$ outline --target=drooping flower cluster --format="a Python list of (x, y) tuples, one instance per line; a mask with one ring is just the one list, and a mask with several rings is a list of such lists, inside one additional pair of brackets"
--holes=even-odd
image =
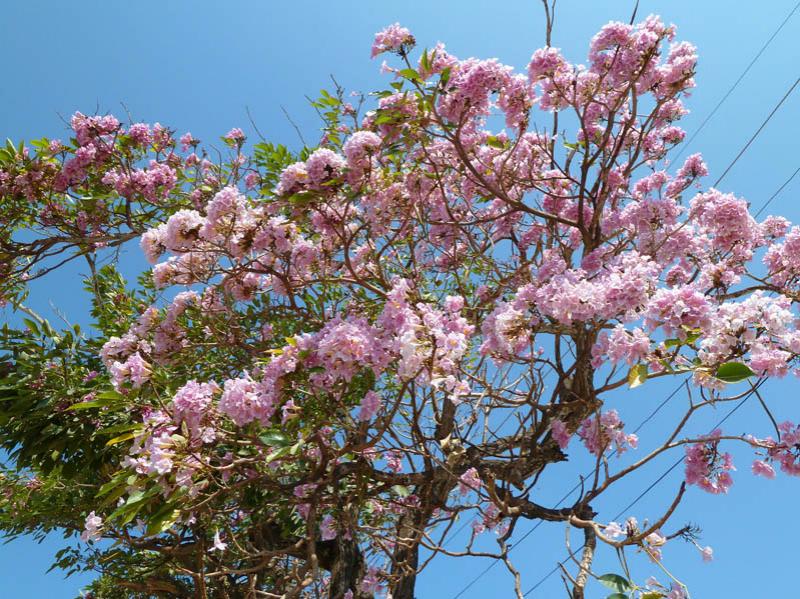
[(707, 492), (715, 494), (726, 493), (733, 483), (730, 472), (735, 470), (731, 453), (719, 453), (719, 448), (721, 432), (717, 429), (708, 435), (704, 441), (687, 445), (685, 449), (685, 477), (687, 484), (696, 485)]
[(624, 429), (624, 424), (620, 419), (616, 410), (610, 410), (583, 421), (577, 433), (587, 449), (593, 454), (599, 456), (610, 448), (613, 443), (617, 455), (624, 453), (629, 447), (635, 449), (638, 444), (638, 437), (634, 434), (625, 434)]

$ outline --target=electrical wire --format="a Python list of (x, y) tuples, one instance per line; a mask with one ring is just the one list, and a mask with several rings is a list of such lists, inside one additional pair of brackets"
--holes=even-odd
[(798, 2), (787, 15), (777, 28), (773, 32), (754, 57), (713, 109), (706, 117), (686, 142), (682, 144), (680, 150), (673, 160), (677, 160), (689, 146), (732, 93), (750, 70), (789, 20), (800, 7), (800, 2)]
[(713, 185), (715, 187), (720, 183), (749, 147), (758, 136), (781, 106), (794, 90), (800, 83), (800, 77), (798, 77), (786, 92), (760, 126), (743, 147), (734, 159), (728, 166), (722, 174)]
[[(643, 491), (614, 517), (613, 520), (618, 520), (632, 508), (660, 483), (683, 462), (684, 458), (680, 457), (663, 473), (656, 479)], [(538, 588), (567, 562), (568, 558), (557, 563), (555, 567), (546, 574), (535, 584), (522, 595), (526, 597)], [(740, 409), (751, 395), (748, 395), (742, 399), (721, 419), (713, 426), (711, 430), (718, 428), (728, 420), (735, 412)], [(576, 550), (579, 551), (583, 548), (583, 545)]]

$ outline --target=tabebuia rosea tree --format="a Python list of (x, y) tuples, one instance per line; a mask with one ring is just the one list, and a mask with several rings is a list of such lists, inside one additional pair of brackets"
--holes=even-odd
[[(385, 55), (388, 90), (352, 101), (340, 88), (314, 102), (325, 122), (321, 143), (298, 154), (264, 141), (250, 146), (239, 128), (223, 136), (224, 152), (211, 154), (189, 133), (179, 136), (166, 127), (75, 113), (68, 142), (44, 139), (0, 150), (0, 240), (3, 301), (20, 316), (2, 327), (0, 441), (9, 458), (3, 472), (0, 526), (8, 535), (63, 533), (72, 543), (56, 556), (57, 568), (97, 571), (89, 590), (94, 597), (304, 597), (413, 599), (418, 576), (435, 558), (480, 556), (501, 561), (511, 578), (505, 595), (524, 595), (517, 563), (532, 557), (510, 552), (523, 522), (548, 521), (573, 532), (562, 574), (569, 597), (582, 599), (597, 579), (623, 598), (688, 598), (689, 590), (669, 567), (646, 579), (647, 563), (668, 564), (669, 553), (690, 550), (711, 559), (693, 527), (672, 521), (675, 507), (696, 492), (725, 493), (733, 481), (730, 446), (748, 447), (755, 475), (800, 474), (800, 426), (755, 420), (751, 436), (692, 428), (698, 414), (754, 394), (765, 380), (795, 371), (800, 342), (795, 305), (800, 287), (800, 230), (779, 216), (756, 221), (743, 198), (703, 185), (707, 167), (698, 153), (672, 166), (666, 154), (683, 140), (684, 95), (694, 84), (696, 48), (675, 40), (675, 28), (652, 16), (637, 24), (610, 23), (591, 39), (586, 66), (572, 64), (553, 46), (535, 50), (525, 73), (493, 60), (457, 59), (441, 45), (420, 51), (410, 31), (395, 24), (375, 35), (372, 56)], [(74, 259), (85, 264), (94, 328), (55, 327), (28, 306), (28, 285)], [(662, 454), (684, 457), (685, 482), (662, 497), (656, 513), (615, 515), (601, 497), (641, 470), (654, 472)], [(627, 389), (663, 378), (682, 383), (672, 427), (646, 430), (641, 443), (625, 423)], [(114, 266), (124, 244), (138, 243), (149, 264), (134, 286)], [(567, 502), (557, 506), (541, 481), (579, 486)], [(604, 551), (620, 557), (617, 573), (595, 572), (594, 561)]]

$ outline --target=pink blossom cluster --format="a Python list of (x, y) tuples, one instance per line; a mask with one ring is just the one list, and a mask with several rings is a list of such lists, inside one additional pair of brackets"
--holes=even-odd
[(439, 104), (439, 110), (441, 115), (453, 122), (461, 122), (470, 117), (490, 114), (490, 99), (493, 93), (502, 93), (503, 104), (510, 112), (512, 122), (521, 122), (524, 118), (519, 113), (526, 110), (532, 103), (529, 94), (527, 82), (521, 82), (511, 76), (511, 67), (506, 66), (493, 59), (487, 60), (467, 59), (454, 65), (448, 84), (448, 93), (442, 95)]
[(731, 301), (720, 304), (703, 330), (698, 357), (706, 364), (716, 364), (727, 360), (744, 350), (749, 352), (749, 366), (757, 373), (772, 376), (784, 376), (789, 370), (791, 357), (800, 351), (800, 332), (796, 327), (796, 319), (791, 309), (791, 302), (785, 297), (768, 295), (760, 291), (756, 291), (740, 302)]
[(220, 411), (231, 419), (237, 426), (242, 426), (252, 421), (256, 420), (264, 424), (268, 423), (276, 408), (274, 401), (271, 394), (263, 392), (261, 386), (249, 376), (240, 378), (229, 379), (224, 382), (223, 390), (218, 405)]
[(754, 218), (750, 215), (747, 202), (730, 194), (724, 194), (712, 188), (709, 192), (699, 194), (692, 200), (690, 205), (694, 222), (698, 227), (699, 232), (708, 234), (712, 236), (712, 248), (722, 254), (731, 254), (739, 261), (749, 260), (752, 256), (753, 249), (762, 244), (762, 233)]
[[(212, 401), (212, 396), (220, 389), (213, 381), (209, 383), (199, 383), (194, 380), (190, 380), (177, 390), (172, 399), (172, 403), (175, 413), (175, 419), (178, 424), (185, 423), (188, 429), (193, 436), (201, 432), (200, 427), (206, 416)], [(207, 435), (212, 434), (214, 430), (212, 426), (209, 431), (201, 431)]]
[(386, 52), (401, 52), (408, 51), (415, 43), (415, 39), (409, 30), (396, 23), (386, 27), (375, 35), (374, 41), (372, 46), (371, 57), (374, 58), (380, 54)]
[(729, 472), (735, 470), (731, 453), (720, 453), (718, 449), (720, 441), (721, 432), (717, 429), (707, 436), (704, 441), (687, 445), (685, 449), (685, 479), (688, 484), (695, 485), (710, 493), (717, 494), (726, 493), (734, 481)]
[(800, 426), (786, 420), (778, 425), (780, 435), (779, 442), (769, 437), (762, 439), (750, 438), (751, 445), (765, 451), (765, 458), (755, 460), (752, 465), (752, 472), (757, 475), (772, 479), (776, 474), (773, 464), (777, 464), (782, 472), (792, 476), (800, 476)]
[(377, 372), (381, 371), (387, 360), (385, 349), (376, 330), (363, 318), (354, 317), (347, 320), (335, 318), (326, 323), (321, 331), (315, 335), (315, 344), (314, 353), (315, 361), (324, 367), (325, 371), (319, 381), (341, 378), (348, 382), (360, 370), (366, 367), (371, 367)]
[(619, 324), (609, 333), (603, 331), (599, 336), (598, 341), (592, 349), (593, 358), (593, 365), (598, 368), (608, 359), (611, 363), (616, 364), (623, 362), (629, 365), (645, 361), (651, 351), (651, 339), (641, 328), (637, 327), (632, 330), (627, 330), (623, 325)]
[(566, 324), (597, 319), (611, 319), (617, 317), (628, 320), (631, 314), (647, 305), (650, 293), (655, 289), (660, 268), (648, 257), (632, 251), (611, 259), (603, 265), (603, 271), (595, 275), (582, 269), (570, 269), (552, 277), (533, 293), (538, 311), (544, 315)]
[(529, 305), (524, 300), (524, 294), (518, 294), (513, 302), (499, 302), (492, 311), (485, 319), (482, 325), (482, 333), (484, 340), (481, 346), (481, 353), (494, 353), (502, 355), (513, 355), (522, 351), (531, 340), (530, 331), (536, 323), (537, 319), (529, 313)]
[(174, 252), (182, 252), (191, 249), (198, 237), (200, 230), (205, 223), (205, 219), (195, 210), (184, 210), (178, 211), (171, 215), (167, 222), (163, 232), (163, 237), (159, 242), (167, 249)]
[(473, 533), (477, 535), (489, 530), (493, 531), (497, 535), (501, 537), (506, 534), (510, 525), (510, 520), (504, 518), (502, 511), (493, 503), (490, 502), (480, 509), (480, 518), (473, 521), (472, 525)]
[(365, 395), (360, 404), (360, 410), (358, 414), (358, 420), (364, 422), (369, 421), (375, 416), (382, 406), (382, 398), (375, 392), (370, 389)]
[(114, 168), (107, 171), (102, 180), (106, 184), (110, 185), (122, 196), (129, 199), (141, 197), (149, 203), (156, 204), (165, 199), (176, 185), (178, 180), (176, 172), (171, 166), (152, 160), (147, 168), (130, 171)]
[(388, 348), (398, 356), (398, 374), (404, 379), (416, 379), (421, 382), (441, 384), (457, 398), (469, 390), (455, 375), (455, 367), (466, 351), (473, 328), (456, 308), (463, 305), (463, 300), (453, 298), (448, 303), (449, 310), (440, 310), (426, 303), (420, 302), (413, 306), (409, 301), (410, 287), (408, 280), (396, 279), (393, 285), (377, 323), (388, 335)]
[(482, 486), (482, 482), (478, 471), (473, 467), (465, 471), (459, 478), (458, 488), (460, 495), (464, 496), (471, 492), (479, 492)]
[(139, 352), (134, 352), (123, 362), (116, 361), (112, 363), (109, 369), (113, 386), (117, 391), (122, 390), (124, 383), (128, 382), (133, 389), (138, 389), (149, 380), (152, 373), (151, 365), (143, 359)]
[(145, 413), (143, 420), (144, 427), (136, 436), (123, 461), (123, 465), (132, 469), (139, 474), (148, 475), (165, 476), (172, 472), (175, 464), (176, 450), (172, 436), (177, 428), (167, 414), (161, 411), (150, 411)]
[(676, 287), (658, 289), (649, 301), (646, 320), (648, 326), (651, 330), (662, 328), (666, 335), (679, 337), (683, 339), (686, 335), (685, 328), (693, 329), (697, 328), (704, 329), (710, 325), (713, 308), (708, 298), (693, 286), (687, 285)]
[(85, 520), (85, 526), (84, 530), (81, 534), (80, 537), (83, 542), (87, 542), (91, 541), (94, 542), (99, 541), (102, 537), (103, 520), (100, 516), (96, 515), (95, 511), (91, 511), (87, 516)]
[(342, 149), (346, 159), (348, 169), (348, 178), (351, 184), (356, 183), (370, 167), (372, 162), (372, 157), (378, 154), (378, 150), (382, 143), (382, 137), (371, 131), (357, 131), (346, 140)]
[(638, 445), (638, 437), (634, 434), (625, 434), (624, 429), (624, 424), (619, 417), (618, 412), (613, 409), (584, 420), (576, 433), (590, 453), (598, 456), (608, 450), (613, 443), (618, 456), (625, 452), (629, 447), (635, 449)]
[(320, 148), (312, 153), (305, 162), (298, 162), (288, 167), (281, 173), (279, 184), (275, 191), (279, 195), (289, 195), (303, 191), (322, 191), (331, 187), (342, 175), (347, 164), (344, 158), (330, 149)]
[(87, 116), (77, 111), (71, 118), (71, 126), (75, 134), (78, 146), (73, 157), (65, 161), (61, 171), (55, 178), (54, 187), (57, 191), (66, 191), (69, 187), (82, 183), (87, 176), (90, 167), (104, 165), (112, 153), (114, 136), (120, 132), (120, 122), (114, 117), (110, 115), (102, 116)]
[(800, 227), (794, 226), (786, 233), (783, 242), (771, 244), (764, 258), (764, 262), (768, 268), (771, 280), (776, 284), (782, 286), (796, 285), (800, 271)]

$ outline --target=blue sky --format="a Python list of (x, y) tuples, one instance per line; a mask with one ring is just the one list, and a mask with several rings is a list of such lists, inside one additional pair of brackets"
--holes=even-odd
[[(252, 132), (245, 108), (268, 139), (297, 147), (300, 140), (280, 108), (288, 110), (310, 144), (318, 138), (319, 122), (304, 98), (329, 85), (331, 74), (346, 88), (370, 92), (388, 83), (368, 56), (373, 32), (396, 20), (412, 29), (421, 47), (443, 41), (456, 56), (494, 57), (523, 69), (533, 50), (543, 44), (542, 7), (537, 0), (492, 3), (475, 0), (409, 1), (399, 3), (341, 0), (335, 3), (310, 2), (142, 0), (135, 2), (28, 0), (4, 3), (0, 32), (5, 57), (0, 95), (0, 135), (14, 139), (67, 136), (63, 120), (74, 111), (128, 113), (136, 120), (158, 122), (212, 141), (235, 125)], [(716, 498), (691, 488), (675, 523), (694, 522), (704, 527), (703, 543), (715, 546), (716, 561), (703, 565), (696, 551), (677, 542), (664, 553), (672, 566), (697, 597), (749, 597), (786, 596), (787, 573), (795, 568), (795, 541), (800, 525), (792, 513), (800, 493), (800, 480), (779, 476), (778, 481), (753, 480), (744, 454), (730, 495)], [(639, 17), (655, 12), (679, 26), (679, 38), (695, 42), (701, 55), (698, 82), (684, 126), (691, 135), (796, 1), (771, 0), (768, 4), (711, 0), (640, 1)], [(800, 28), (799, 10), (724, 105), (688, 149), (703, 152), (715, 181), (798, 74), (796, 41)], [(796, 149), (799, 91), (790, 98), (720, 186), (760, 206), (799, 165)], [(58, 540), (38, 545), (22, 540), (0, 547), (0, 575), (4, 596), (68, 598), (82, 586), (78, 578), (63, 581), (58, 573), (44, 575)], [(553, 41), (571, 60), (582, 61), (590, 36), (608, 19), (629, 20), (633, 0), (559, 0)], [(542, 526), (513, 550), (527, 590), (563, 557), (563, 528)], [(483, 561), (448, 561), (433, 566), (421, 575), (418, 597), (450, 598), (485, 566)], [(54, 306), (71, 315), (84, 310), (76, 277), (66, 276), (35, 288), (35, 307)], [(650, 384), (618, 398), (630, 423), (636, 423), (672, 389), (670, 385)], [(672, 461), (667, 461), (618, 490), (598, 507), (607, 518), (650, 484)], [(642, 519), (669, 504), (683, 472), (679, 467), (630, 512)], [(791, 380), (769, 385), (766, 394), (779, 417), (790, 418), (798, 412), (798, 382)], [(511, 596), (510, 577), (498, 565), (461, 596), (472, 598)], [(726, 425), (729, 431), (768, 433), (766, 418), (754, 405), (745, 405)], [(800, 177), (773, 203), (769, 211), (800, 222), (800, 207), (794, 199), (800, 186)], [(540, 484), (541, 498), (559, 498), (574, 482), (555, 475)], [(531, 597), (564, 596), (558, 576), (552, 576)], [(642, 438), (666, 425), (672, 412), (669, 407), (640, 432)], [(643, 577), (651, 571), (643, 559), (633, 559)], [(722, 408), (697, 430), (702, 430), (725, 413)], [(589, 597), (606, 596), (595, 586)]]

